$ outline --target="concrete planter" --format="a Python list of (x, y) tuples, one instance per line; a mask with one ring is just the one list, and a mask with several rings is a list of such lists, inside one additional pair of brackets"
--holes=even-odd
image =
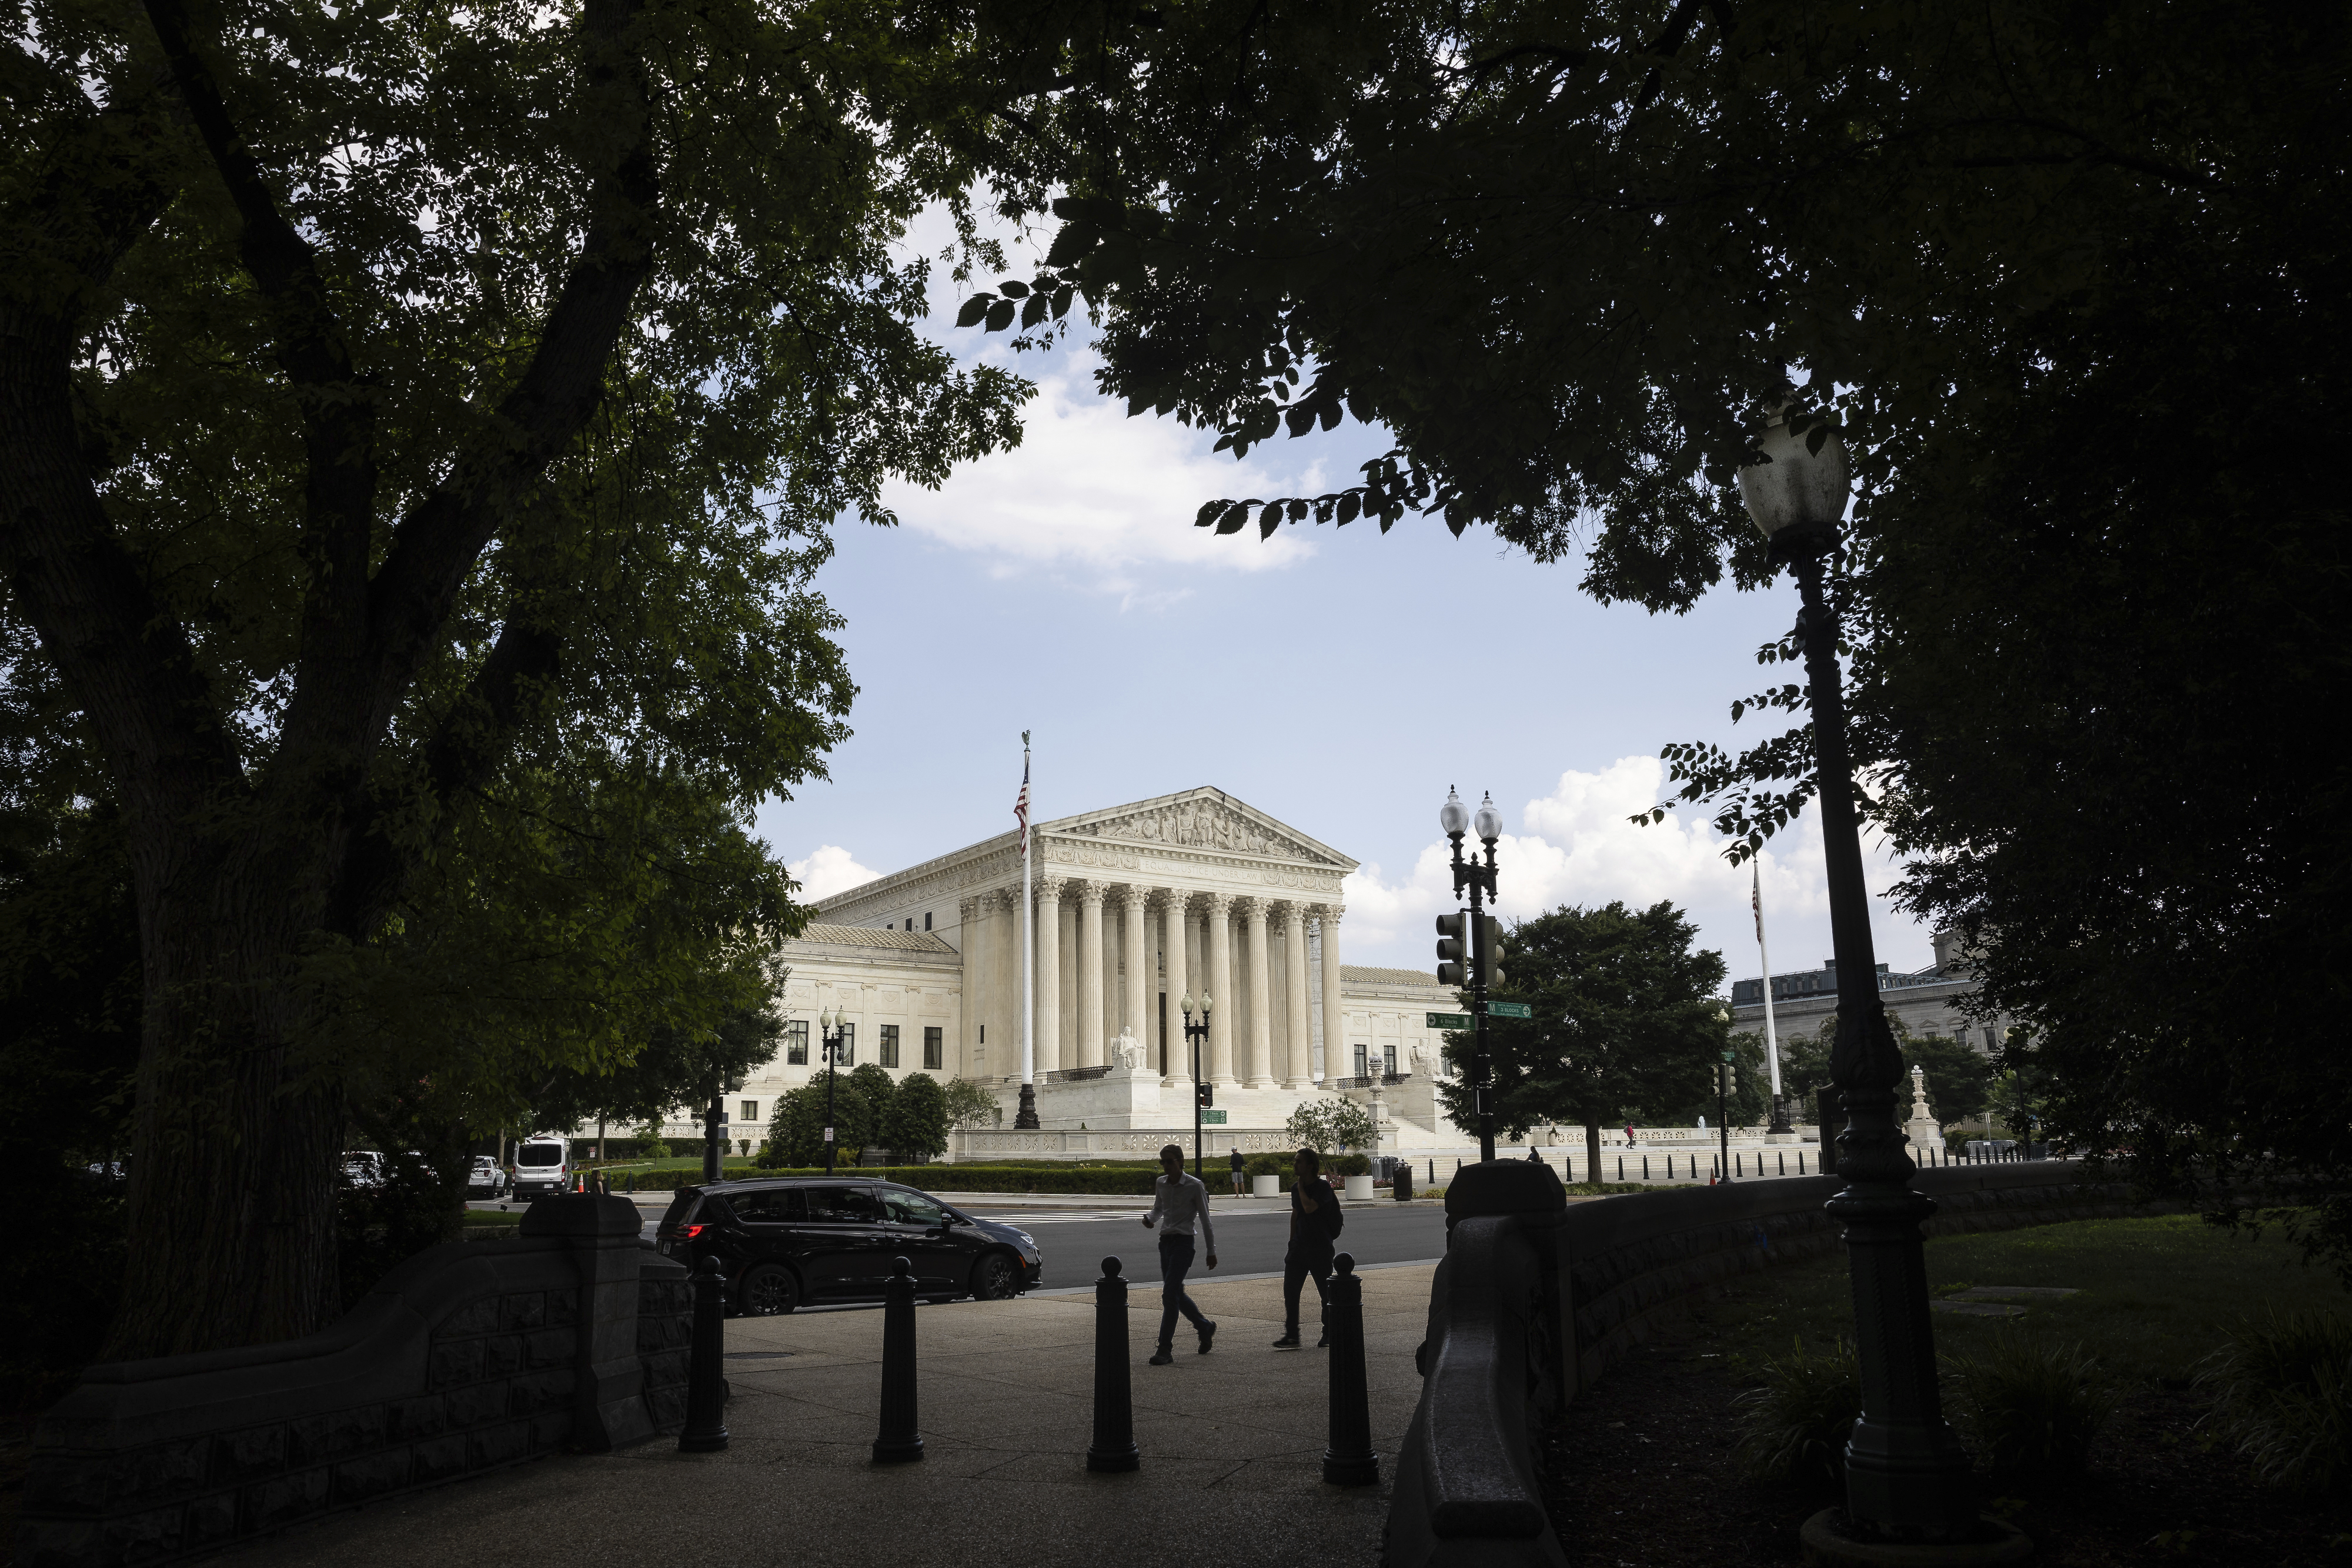
[(1345, 1197), (1349, 1200), (1360, 1201), (1371, 1201), (1374, 1197), (1374, 1177), (1368, 1174), (1345, 1176)]
[(1281, 1196), (1279, 1176), (1272, 1175), (1260, 1175), (1252, 1178), (1252, 1197), (1270, 1199)]

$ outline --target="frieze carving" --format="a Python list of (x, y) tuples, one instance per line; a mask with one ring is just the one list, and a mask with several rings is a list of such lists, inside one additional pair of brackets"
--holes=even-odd
[(1131, 871), (1139, 868), (1140, 857), (1136, 852), (1082, 841), (1076, 841), (1056, 838), (1044, 841), (1045, 858), (1052, 862)]
[(1330, 863), (1316, 852), (1222, 803), (1202, 800), (1182, 802), (1066, 830), (1070, 834), (1147, 844), (1215, 850), (1322, 864)]

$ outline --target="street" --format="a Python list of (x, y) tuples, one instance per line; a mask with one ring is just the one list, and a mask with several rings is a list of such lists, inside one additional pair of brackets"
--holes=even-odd
[[(970, 1213), (1030, 1231), (1043, 1251), (1045, 1290), (1089, 1286), (1098, 1276), (1102, 1258), (1116, 1254), (1122, 1261), (1122, 1276), (1135, 1282), (1159, 1281), (1158, 1235), (1140, 1225), (1141, 1211), (1056, 1213), (971, 1206)], [(1434, 1260), (1444, 1253), (1446, 1216), (1437, 1206), (1384, 1204), (1344, 1209), (1345, 1228), (1336, 1249), (1351, 1253), (1360, 1264)], [(1286, 1198), (1276, 1200), (1237, 1200), (1211, 1206), (1211, 1222), (1217, 1236), (1219, 1266), (1211, 1277), (1199, 1252), (1189, 1279), (1224, 1278), (1280, 1272), (1287, 1239), (1289, 1209)]]

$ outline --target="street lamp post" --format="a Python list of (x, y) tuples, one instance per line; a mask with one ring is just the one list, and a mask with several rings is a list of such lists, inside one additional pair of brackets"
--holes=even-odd
[(707, 1110), (703, 1175), (706, 1184), (721, 1180), (726, 1143), (729, 1135), (729, 1119), (724, 1100), (727, 1095), (740, 1091), (744, 1081), (739, 1076), (727, 1076), (714, 1089)]
[(1209, 1019), (1213, 1004), (1212, 997), (1204, 990), (1198, 999), (1199, 1022), (1194, 1023), (1195, 999), (1188, 990), (1180, 999), (1180, 1009), (1184, 1019), (1182, 1030), (1191, 1050), (1192, 1076), (1194, 1086), (1194, 1176), (1205, 1185), (1202, 1155), (1202, 1110), (1213, 1090), (1202, 1072), (1202, 1050), (1210, 1031)]
[[(1483, 900), (1495, 896), (1496, 882), (1496, 845), (1503, 822), (1487, 794), (1474, 821), (1452, 787), (1441, 811), (1441, 826), (1451, 842), (1454, 892), (1458, 899), (1467, 889), (1470, 905), (1467, 977), (1471, 982), (1475, 1044), (1471, 1077), (1475, 1113), (1478, 1122), (1482, 1163), (1495, 1160), (1492, 1063), (1488, 1041), (1487, 990), (1493, 958)], [(1474, 828), (1484, 846), (1484, 864), (1474, 855), (1465, 861), (1463, 851), (1465, 830)]]
[(1824, 589), (1825, 559), (1834, 547), (1849, 494), (1846, 455), (1838, 434), (1819, 419), (1797, 422), (1794, 390), (1784, 387), (1757, 444), (1766, 461), (1742, 466), (1738, 479), (1746, 507), (1769, 542), (1771, 559), (1792, 568), (1804, 605), (1798, 626), (1807, 673), (1838, 986), (1838, 1026), (1830, 1067), (1849, 1123), (1836, 1139), (1837, 1173), (1847, 1183), (1825, 1206), (1842, 1223), (1849, 1253), (1863, 1408), (1845, 1449), (1846, 1513), (1849, 1523), (1867, 1535), (1892, 1541), (1958, 1542), (1978, 1528), (1968, 1455), (1941, 1416), (1920, 1225), (1937, 1207), (1909, 1186), (1915, 1171), (1897, 1117), (1895, 1088), (1906, 1070), (1879, 996), (1843, 706), (1836, 612)]
[(840, 1051), (844, 1043), (843, 1017), (839, 1009), (827, 1009), (819, 1016), (823, 1052), (827, 1068), (826, 1113), (823, 1136), (826, 1173), (830, 1175), (835, 1170), (836, 1141), (835, 1086)]

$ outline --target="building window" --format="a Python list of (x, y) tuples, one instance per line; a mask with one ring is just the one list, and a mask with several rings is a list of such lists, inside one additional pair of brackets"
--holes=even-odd
[(906, 923), (905, 929), (909, 932), (914, 931), (914, 922), (912, 917), (908, 917)]
[(882, 1067), (894, 1069), (898, 1066), (899, 1026), (892, 1025), (884, 1025), (879, 1027), (879, 1061)]
[[(978, 1025), (978, 1046), (985, 1047), (985, 1023)], [(1988, 1040), (1990, 1040), (1990, 1031), (1988, 1031)]]
[(943, 1070), (943, 1029), (937, 1027), (925, 1027), (924, 1030), (923, 1062), (924, 1069), (935, 1071)]
[(1382, 1070), (1385, 1075), (1392, 1077), (1397, 1073), (1397, 1043), (1391, 1040), (1383, 1042), (1382, 1048), (1383, 1062)]
[(847, 1069), (855, 1064), (854, 1043), (855, 1025), (845, 1022), (837, 1026), (841, 1041), (838, 1055), (838, 1063), (841, 1068)]
[(809, 1026), (807, 1020), (793, 1020), (786, 1022), (785, 1030), (786, 1061), (789, 1065), (807, 1065), (809, 1059)]
[(928, 932), (932, 929), (932, 913), (925, 912), (923, 918), (923, 931)]
[(1354, 1077), (1360, 1079), (1369, 1076), (1369, 1063), (1368, 1060), (1369, 1045), (1365, 1042), (1358, 1042), (1353, 1046)]
[(756, 1123), (759, 1119), (759, 1102), (755, 1100), (745, 1100), (740, 1102), (740, 1120), (749, 1123)]

